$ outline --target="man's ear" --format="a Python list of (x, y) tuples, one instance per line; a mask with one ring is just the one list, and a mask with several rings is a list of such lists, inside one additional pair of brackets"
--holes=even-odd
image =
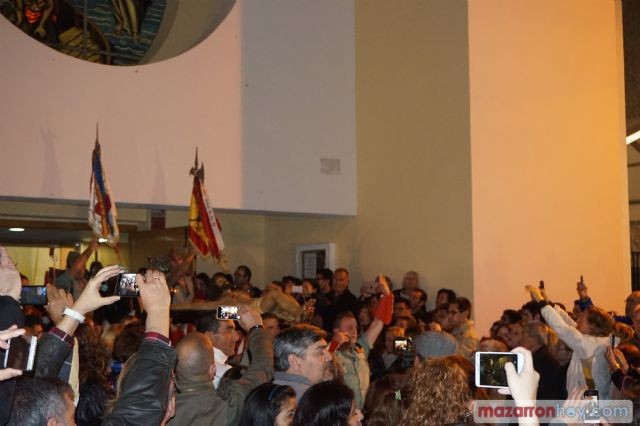
[(214, 361), (210, 366), (208, 371), (209, 375), (209, 377), (212, 381), (215, 376), (216, 370), (216, 365)]
[(289, 354), (287, 357), (290, 367), (291, 370), (296, 371), (300, 371), (301, 369), (301, 361), (299, 357), (297, 355), (293, 354)]
[(209, 339), (214, 347), (215, 347), (214, 342), (214, 333), (211, 331), (205, 331), (203, 334)]

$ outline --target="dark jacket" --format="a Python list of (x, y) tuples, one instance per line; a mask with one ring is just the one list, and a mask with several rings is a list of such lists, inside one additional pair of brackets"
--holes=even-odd
[[(24, 327), (24, 316), (19, 304), (16, 300), (9, 296), (0, 296), (0, 330), (5, 330), (14, 324), (20, 327)], [(2, 381), (0, 381), (0, 425), (5, 425), (8, 421), (10, 414), (15, 388), (15, 378)], [(0, 349), (0, 359), (4, 359), (4, 351)]]
[(551, 354), (546, 346), (543, 346), (532, 353), (533, 366), (540, 376), (537, 391), (537, 400), (563, 400), (567, 398), (566, 385), (566, 374), (556, 359)]
[(254, 330), (249, 335), (249, 343), (248, 348), (252, 356), (251, 364), (241, 378), (229, 385), (229, 396), (225, 401), (218, 395), (211, 380), (199, 381), (180, 381), (176, 383), (178, 392), (176, 396), (176, 416), (169, 422), (169, 426), (184, 426), (235, 425), (239, 421), (246, 396), (256, 387), (271, 380), (273, 373), (273, 346), (271, 337), (262, 330)]
[[(138, 351), (131, 359), (121, 383), (121, 393), (111, 413), (107, 415), (103, 421), (102, 425), (158, 425), (164, 417), (167, 406), (170, 375), (175, 365), (177, 356), (175, 349), (168, 344), (153, 338), (145, 337)], [(71, 350), (71, 346), (53, 334), (47, 333), (40, 340), (36, 357), (35, 376), (42, 378), (55, 378), (64, 361)]]
[(303, 376), (293, 374), (279, 371), (276, 371), (274, 375), (273, 383), (277, 385), (289, 386), (293, 388), (296, 394), (296, 398), (298, 402), (302, 397), (305, 392), (314, 384)]

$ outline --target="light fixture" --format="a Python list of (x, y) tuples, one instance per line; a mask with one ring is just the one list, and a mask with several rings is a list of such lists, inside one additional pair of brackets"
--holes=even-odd
[(21, 232), (25, 231), (25, 229), (20, 227), (13, 227), (9, 228), (9, 231), (14, 232)]
[(640, 131), (638, 131), (626, 137), (626, 144), (630, 144), (639, 140), (640, 138)]
[(99, 238), (98, 241), (100, 243), (105, 243), (109, 241), (105, 238)]

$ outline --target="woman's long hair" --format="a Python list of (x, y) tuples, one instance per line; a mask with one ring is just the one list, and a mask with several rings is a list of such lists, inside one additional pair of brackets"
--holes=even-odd
[(271, 383), (266, 383), (256, 387), (247, 395), (239, 422), (239, 426), (270, 426), (274, 425), (276, 417), (287, 402), (296, 396), (294, 389), (286, 385), (278, 385)]
[(349, 420), (354, 402), (354, 394), (352, 390), (345, 385), (335, 381), (328, 381), (326, 382), (321, 382), (310, 387), (303, 395), (298, 404), (294, 417), (292, 426), (306, 426), (310, 425), (321, 426), (346, 426)]
[(471, 418), (473, 398), (472, 391), (469, 385), (469, 375), (454, 356), (427, 359), (415, 368), (411, 377), (409, 385), (411, 389), (409, 405), (400, 424), (402, 426), (442, 425), (452, 423), (464, 422)]

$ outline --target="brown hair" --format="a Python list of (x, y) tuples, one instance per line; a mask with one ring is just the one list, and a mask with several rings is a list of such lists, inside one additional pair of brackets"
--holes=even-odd
[(363, 410), (367, 420), (367, 426), (385, 426), (398, 424), (402, 418), (405, 410), (408, 405), (409, 390), (405, 388), (406, 376), (402, 374), (389, 374), (372, 383), (367, 393)]
[(614, 321), (612, 317), (603, 309), (595, 306), (590, 306), (587, 310), (587, 322), (591, 325), (592, 331), (591, 335), (598, 337), (605, 337), (609, 335), (612, 331), (614, 327)]
[(425, 360), (414, 369), (410, 382), (410, 398), (409, 405), (400, 424), (401, 426), (438, 425), (467, 421), (471, 415), (471, 407), (473, 400), (472, 391), (469, 385), (469, 375), (455, 357), (439, 357)]

